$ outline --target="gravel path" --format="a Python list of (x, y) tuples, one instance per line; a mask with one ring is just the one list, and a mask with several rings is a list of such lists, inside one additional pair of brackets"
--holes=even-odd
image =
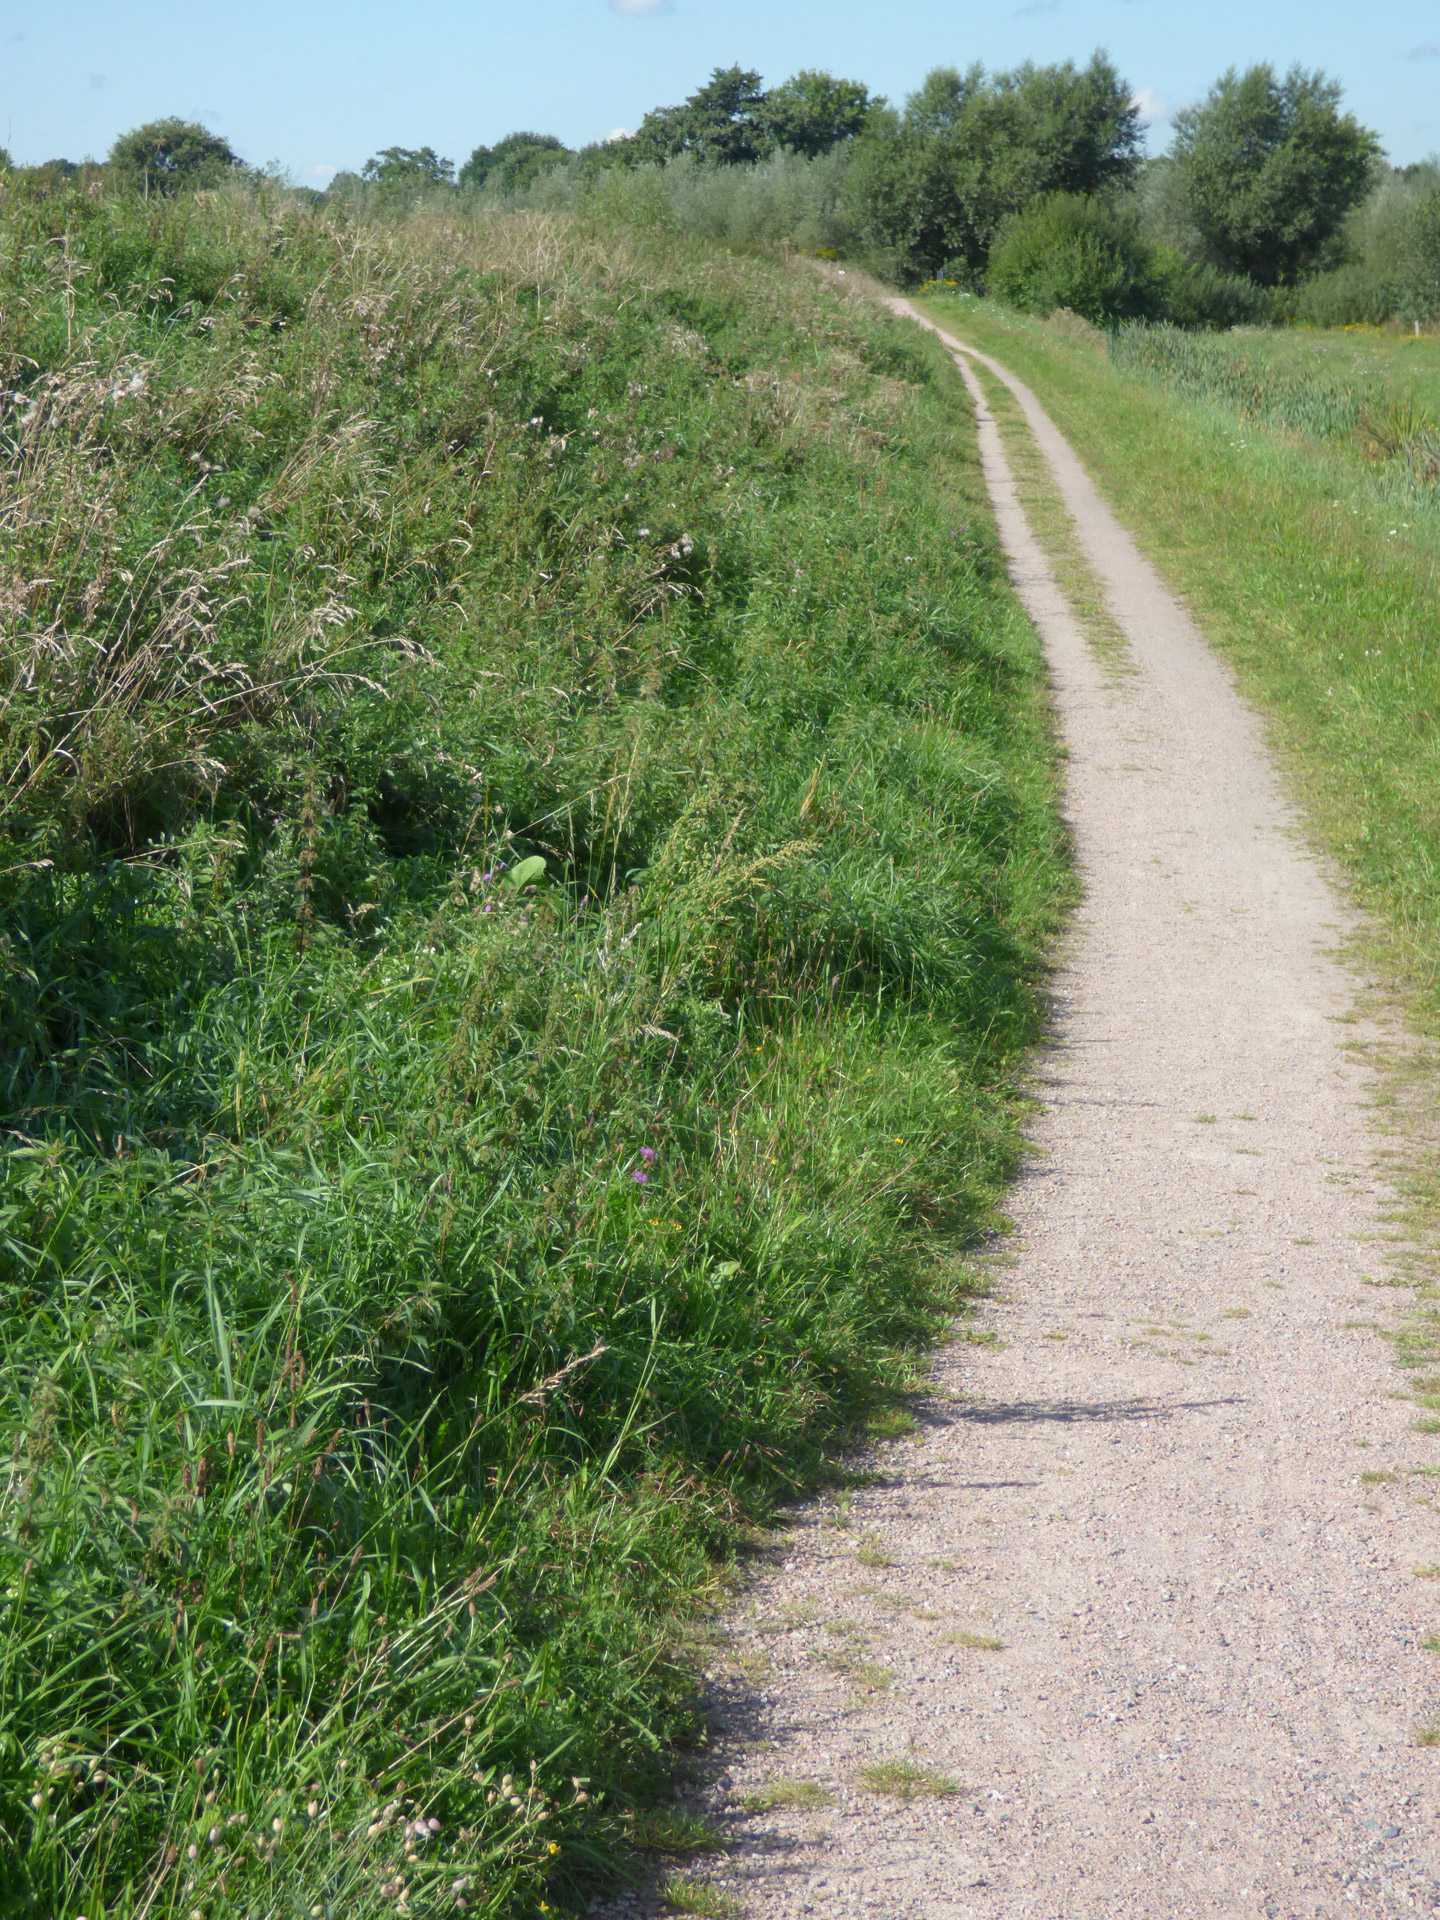
[[(1017, 1231), (984, 1323), (1001, 1345), (953, 1344), (939, 1360), (932, 1414), (914, 1440), (885, 1450), (877, 1485), (804, 1512), (730, 1618), (732, 1664), (713, 1684), (717, 1737), (731, 1764), (716, 1792), (736, 1850), (702, 1876), (734, 1893), (748, 1920), (875, 1913), (885, 1920), (1180, 1920), (1181, 1916), (1407, 1915), (1440, 1911), (1439, 1756), (1415, 1736), (1440, 1710), (1440, 1658), (1421, 1643), (1440, 1623), (1440, 1589), (1413, 1569), (1440, 1556), (1428, 1490), (1437, 1442), (1420, 1435), (1373, 1321), (1390, 1298), (1364, 1286), (1382, 1208), (1364, 1112), (1369, 1080), (1356, 978), (1332, 954), (1353, 923), (1319, 865), (1304, 849), (1250, 710), (1027, 390), (987, 359), (1021, 403), (1074, 514), (1079, 538), (1131, 648), (1133, 672), (1117, 673), (1089, 650), (1019, 509), (996, 429), (963, 359), (978, 405), (985, 466), (1015, 582), (1047, 646), (1068, 757), (1068, 804), (1087, 894), (1056, 982), (1057, 1037), (1041, 1066), (1035, 1158), (1013, 1199)], [(897, 1768), (879, 1793), (861, 1780), (875, 1766)]]

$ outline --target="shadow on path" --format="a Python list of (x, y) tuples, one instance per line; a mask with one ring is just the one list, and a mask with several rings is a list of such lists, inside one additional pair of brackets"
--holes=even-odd
[(1104, 1421), (1129, 1422), (1172, 1418), (1181, 1413), (1209, 1411), (1244, 1404), (1243, 1398), (1233, 1396), (1222, 1399), (1166, 1403), (1148, 1399), (1088, 1401), (1024, 1401), (971, 1405), (950, 1410), (953, 1421), (983, 1426), (1015, 1424), (1075, 1424)]

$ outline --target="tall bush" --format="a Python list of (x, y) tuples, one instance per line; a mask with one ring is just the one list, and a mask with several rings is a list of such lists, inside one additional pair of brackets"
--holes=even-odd
[(1158, 298), (1156, 251), (1142, 236), (1133, 210), (1104, 199), (1074, 194), (1053, 194), (1011, 219), (1002, 229), (989, 263), (989, 287), (996, 296), (1023, 310), (1044, 316), (1064, 306), (1096, 324), (1151, 314)]
[(1353, 263), (1304, 278), (1285, 301), (1285, 317), (1303, 325), (1325, 328), (1360, 324), (1381, 325), (1395, 316), (1402, 297), (1397, 280), (1360, 263)]

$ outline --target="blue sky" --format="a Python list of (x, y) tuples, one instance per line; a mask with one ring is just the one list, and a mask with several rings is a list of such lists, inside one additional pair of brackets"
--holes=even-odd
[(1103, 45), (1156, 117), (1150, 144), (1164, 146), (1164, 113), (1199, 97), (1222, 68), (1261, 60), (1323, 68), (1344, 83), (1348, 103), (1401, 164), (1440, 150), (1440, 0), (1390, 0), (1375, 11), (1344, 0), (1006, 0), (630, 0), (408, 0), (404, 6), (384, 0), (225, 0), (0, 0), (0, 140), (20, 162), (103, 155), (118, 132), (165, 113), (204, 120), (251, 162), (281, 161), (299, 180), (316, 183), (387, 145), (431, 145), (456, 160), (518, 128), (555, 133), (574, 145), (635, 126), (648, 107), (680, 100), (718, 64), (745, 63), (775, 82), (803, 65), (828, 68), (899, 100), (935, 65), (1083, 59)]

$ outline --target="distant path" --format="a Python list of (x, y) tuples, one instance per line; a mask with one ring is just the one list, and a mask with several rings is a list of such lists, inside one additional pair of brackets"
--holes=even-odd
[[(1005, 1349), (955, 1345), (940, 1358), (937, 1414), (918, 1442), (886, 1453), (887, 1483), (855, 1496), (846, 1528), (812, 1508), (734, 1616), (740, 1650), (773, 1658), (769, 1676), (721, 1701), (735, 1796), (781, 1779), (819, 1781), (839, 1800), (830, 1812), (781, 1809), (735, 1822), (743, 1847), (721, 1877), (740, 1891), (748, 1920), (875, 1913), (882, 1920), (1182, 1920), (1182, 1916), (1410, 1915), (1440, 1911), (1440, 1754), (1414, 1745), (1415, 1725), (1440, 1716), (1440, 1657), (1418, 1643), (1440, 1625), (1440, 1584), (1414, 1578), (1413, 1563), (1440, 1560), (1430, 1481), (1403, 1472), (1437, 1459), (1437, 1442), (1414, 1433), (1383, 1343), (1362, 1327), (1386, 1302), (1360, 1283), (1380, 1208), (1363, 1114), (1368, 1072), (1353, 1046), (1376, 1032), (1350, 1020), (1358, 984), (1330, 954), (1353, 921), (1298, 836), (1253, 714), (1025, 386), (977, 354), (1017, 397), (1054, 472), (1137, 670), (1117, 675), (1092, 655), (1019, 507), (996, 428), (959, 343), (943, 333), (976, 400), (986, 474), (1015, 584), (1046, 645), (1068, 760), (1068, 806), (1087, 894), (1056, 982), (1057, 1035), (1041, 1068), (1037, 1152), (1013, 1199), (1017, 1230), (989, 1320)], [(898, 1803), (857, 1789), (860, 1768), (892, 1758), (963, 1781), (963, 1795)], [(1004, 1652), (967, 1649), (945, 1639), (958, 1628), (1001, 1638)]]

